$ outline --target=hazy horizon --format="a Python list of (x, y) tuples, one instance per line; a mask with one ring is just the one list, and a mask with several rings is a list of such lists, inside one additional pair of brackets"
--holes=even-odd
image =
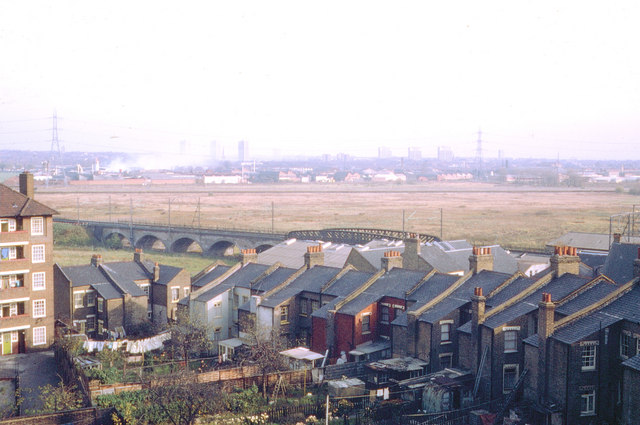
[(57, 112), (60, 144), (68, 151), (119, 151), (176, 156), (186, 152), (193, 156), (211, 155), (211, 142), (216, 141), (217, 158), (237, 159), (237, 141), (249, 142), (249, 160), (342, 153), (358, 157), (376, 157), (379, 146), (391, 148), (393, 155), (406, 157), (408, 147), (420, 147), (423, 157), (435, 158), (438, 146), (449, 146), (456, 157), (475, 157), (478, 130), (482, 131), (483, 157), (640, 160), (638, 116), (640, 109), (640, 58), (635, 51), (640, 29), (636, 24), (640, 4), (630, 1), (602, 4), (502, 1), (488, 3), (362, 2), (309, 4), (292, 1), (256, 2), (117, 2), (102, 3), (37, 1), (33, 3), (7, 2), (0, 3), (0, 51), (4, 65), (0, 70), (0, 149), (48, 150), (51, 146), (53, 112)]

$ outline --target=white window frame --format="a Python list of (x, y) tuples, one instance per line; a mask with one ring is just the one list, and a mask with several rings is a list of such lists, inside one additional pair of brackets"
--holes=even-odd
[(597, 352), (598, 341), (587, 341), (581, 344), (581, 371), (591, 371), (596, 370)]
[(445, 321), (440, 321), (440, 336), (441, 344), (448, 344), (452, 343), (451, 335), (453, 320), (443, 320)]
[(44, 218), (42, 217), (31, 217), (30, 221), (31, 223), (31, 234), (34, 235), (44, 235)]
[[(504, 353), (514, 353), (518, 352), (518, 330), (505, 330), (504, 333)], [(507, 335), (512, 335), (514, 336), (513, 340), (512, 338), (507, 339)]]
[(96, 327), (96, 316), (94, 315), (87, 315), (86, 318), (85, 331), (87, 332), (91, 332), (95, 331)]
[(631, 350), (633, 349), (632, 344), (633, 340), (633, 336), (630, 332), (626, 331), (622, 331), (620, 338), (620, 356), (625, 359), (633, 356)]
[(2, 218), (4, 219), (0, 219), (0, 229), (2, 223), (6, 223), (7, 225), (7, 232), (15, 232), (17, 228), (17, 222), (15, 219), (9, 218)]
[(86, 306), (89, 307), (94, 307), (96, 303), (96, 297), (97, 295), (95, 291), (91, 290), (87, 290), (85, 294), (86, 298)]
[[(369, 334), (371, 331), (371, 313), (363, 313), (361, 319), (361, 333), (364, 334)], [(366, 322), (366, 330), (365, 327), (365, 318), (367, 319)]]
[(219, 318), (223, 316), (222, 309), (222, 301), (214, 301), (212, 305), (212, 309), (213, 317), (218, 318)]
[(32, 245), (32, 257), (31, 259), (32, 263), (44, 263), (46, 260), (45, 249), (45, 245), (43, 244), (40, 244), (36, 245)]
[[(588, 391), (583, 391), (581, 395), (581, 408), (580, 412), (581, 416), (588, 416), (595, 415), (595, 390), (590, 390)], [(586, 402), (586, 408), (583, 409), (582, 401)]]
[(104, 298), (100, 297), (96, 297), (96, 301), (97, 309), (98, 312), (103, 312), (104, 310)]
[(46, 344), (46, 327), (42, 326), (43, 327), (34, 327), (33, 330), (33, 344), (34, 346), (38, 345), (42, 345)]
[[(80, 308), (85, 308), (84, 291), (78, 291), (73, 293), (73, 304), (75, 309)], [(79, 297), (80, 303), (76, 302), (78, 301), (78, 295)]]
[(46, 273), (44, 272), (33, 272), (31, 277), (32, 281), (32, 289), (33, 291), (44, 290), (46, 289)]
[[(519, 365), (517, 364), (507, 364), (503, 365), (503, 394), (507, 394), (511, 392), (515, 386), (520, 376), (519, 373)], [(505, 374), (507, 370), (515, 370), (515, 377), (513, 383), (513, 387), (511, 388), (505, 388)]]
[(390, 322), (391, 314), (391, 307), (387, 306), (388, 305), (384, 305), (382, 306), (381, 307), (381, 311), (380, 315), (381, 319), (380, 319), (382, 323), (388, 323)]
[(32, 317), (35, 318), (46, 317), (46, 300), (44, 299), (40, 299), (36, 300), (32, 300)]
[(11, 342), (18, 342), (18, 331), (12, 331), (11, 334)]
[[(179, 301), (180, 295), (180, 288), (179, 286), (175, 286), (170, 288), (171, 290), (171, 302), (176, 303)], [(176, 295), (175, 297), (173, 296)]]
[[(453, 367), (453, 353), (444, 353), (439, 355), (439, 365), (444, 369), (449, 367)], [(448, 365), (449, 366), (442, 367), (442, 365), (445, 359)]]

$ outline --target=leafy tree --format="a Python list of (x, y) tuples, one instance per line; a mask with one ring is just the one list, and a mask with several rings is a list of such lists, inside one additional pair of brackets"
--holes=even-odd
[(187, 366), (191, 354), (198, 354), (210, 350), (213, 346), (213, 342), (209, 337), (210, 331), (208, 326), (197, 319), (190, 316), (188, 311), (183, 311), (178, 309), (177, 320), (169, 325), (169, 329), (171, 334), (171, 338), (168, 342), (169, 348), (181, 354)]
[(65, 385), (62, 381), (56, 386), (48, 384), (39, 388), (41, 394), (40, 399), (43, 406), (39, 413), (55, 412), (59, 411), (77, 409), (83, 407), (83, 398), (77, 389), (75, 385), (69, 386)]

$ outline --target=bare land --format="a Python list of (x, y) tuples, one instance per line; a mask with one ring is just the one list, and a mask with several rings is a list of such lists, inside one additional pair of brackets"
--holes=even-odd
[(508, 247), (527, 248), (541, 248), (547, 242), (569, 231), (608, 233), (610, 215), (632, 211), (633, 204), (640, 204), (640, 197), (616, 192), (611, 187), (600, 190), (574, 190), (527, 188), (470, 183), (458, 184), (429, 184), (410, 185), (285, 185), (205, 186), (94, 187), (38, 188), (36, 195), (38, 200), (58, 210), (62, 217), (85, 220), (128, 220), (173, 224), (266, 231), (284, 232), (296, 230), (344, 227), (403, 229), (403, 209), (405, 218), (405, 230), (440, 236), (442, 211), (442, 237), (446, 239), (464, 239), (477, 244), (500, 244)]

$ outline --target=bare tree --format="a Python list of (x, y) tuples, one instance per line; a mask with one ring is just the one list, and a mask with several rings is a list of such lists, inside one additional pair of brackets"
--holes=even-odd
[(243, 332), (245, 342), (248, 347), (241, 357), (241, 361), (248, 361), (258, 366), (262, 375), (262, 389), (263, 397), (266, 397), (267, 375), (271, 373), (286, 370), (289, 368), (285, 358), (280, 352), (287, 349), (286, 338), (279, 332), (273, 328), (266, 330), (257, 326), (255, 316), (244, 316), (241, 321), (240, 326)]
[(210, 384), (197, 383), (194, 376), (186, 372), (179, 374), (175, 374), (170, 377), (154, 382), (149, 391), (150, 399), (162, 414), (164, 420), (174, 425), (191, 425), (195, 423), (198, 416), (215, 413), (221, 411), (224, 405), (224, 398), (218, 387)]
[(178, 310), (177, 320), (170, 324), (169, 328), (171, 335), (168, 345), (175, 350), (179, 351), (187, 366), (191, 354), (198, 354), (210, 350), (213, 346), (213, 342), (209, 337), (210, 332), (208, 326), (197, 319), (189, 316), (189, 312)]

